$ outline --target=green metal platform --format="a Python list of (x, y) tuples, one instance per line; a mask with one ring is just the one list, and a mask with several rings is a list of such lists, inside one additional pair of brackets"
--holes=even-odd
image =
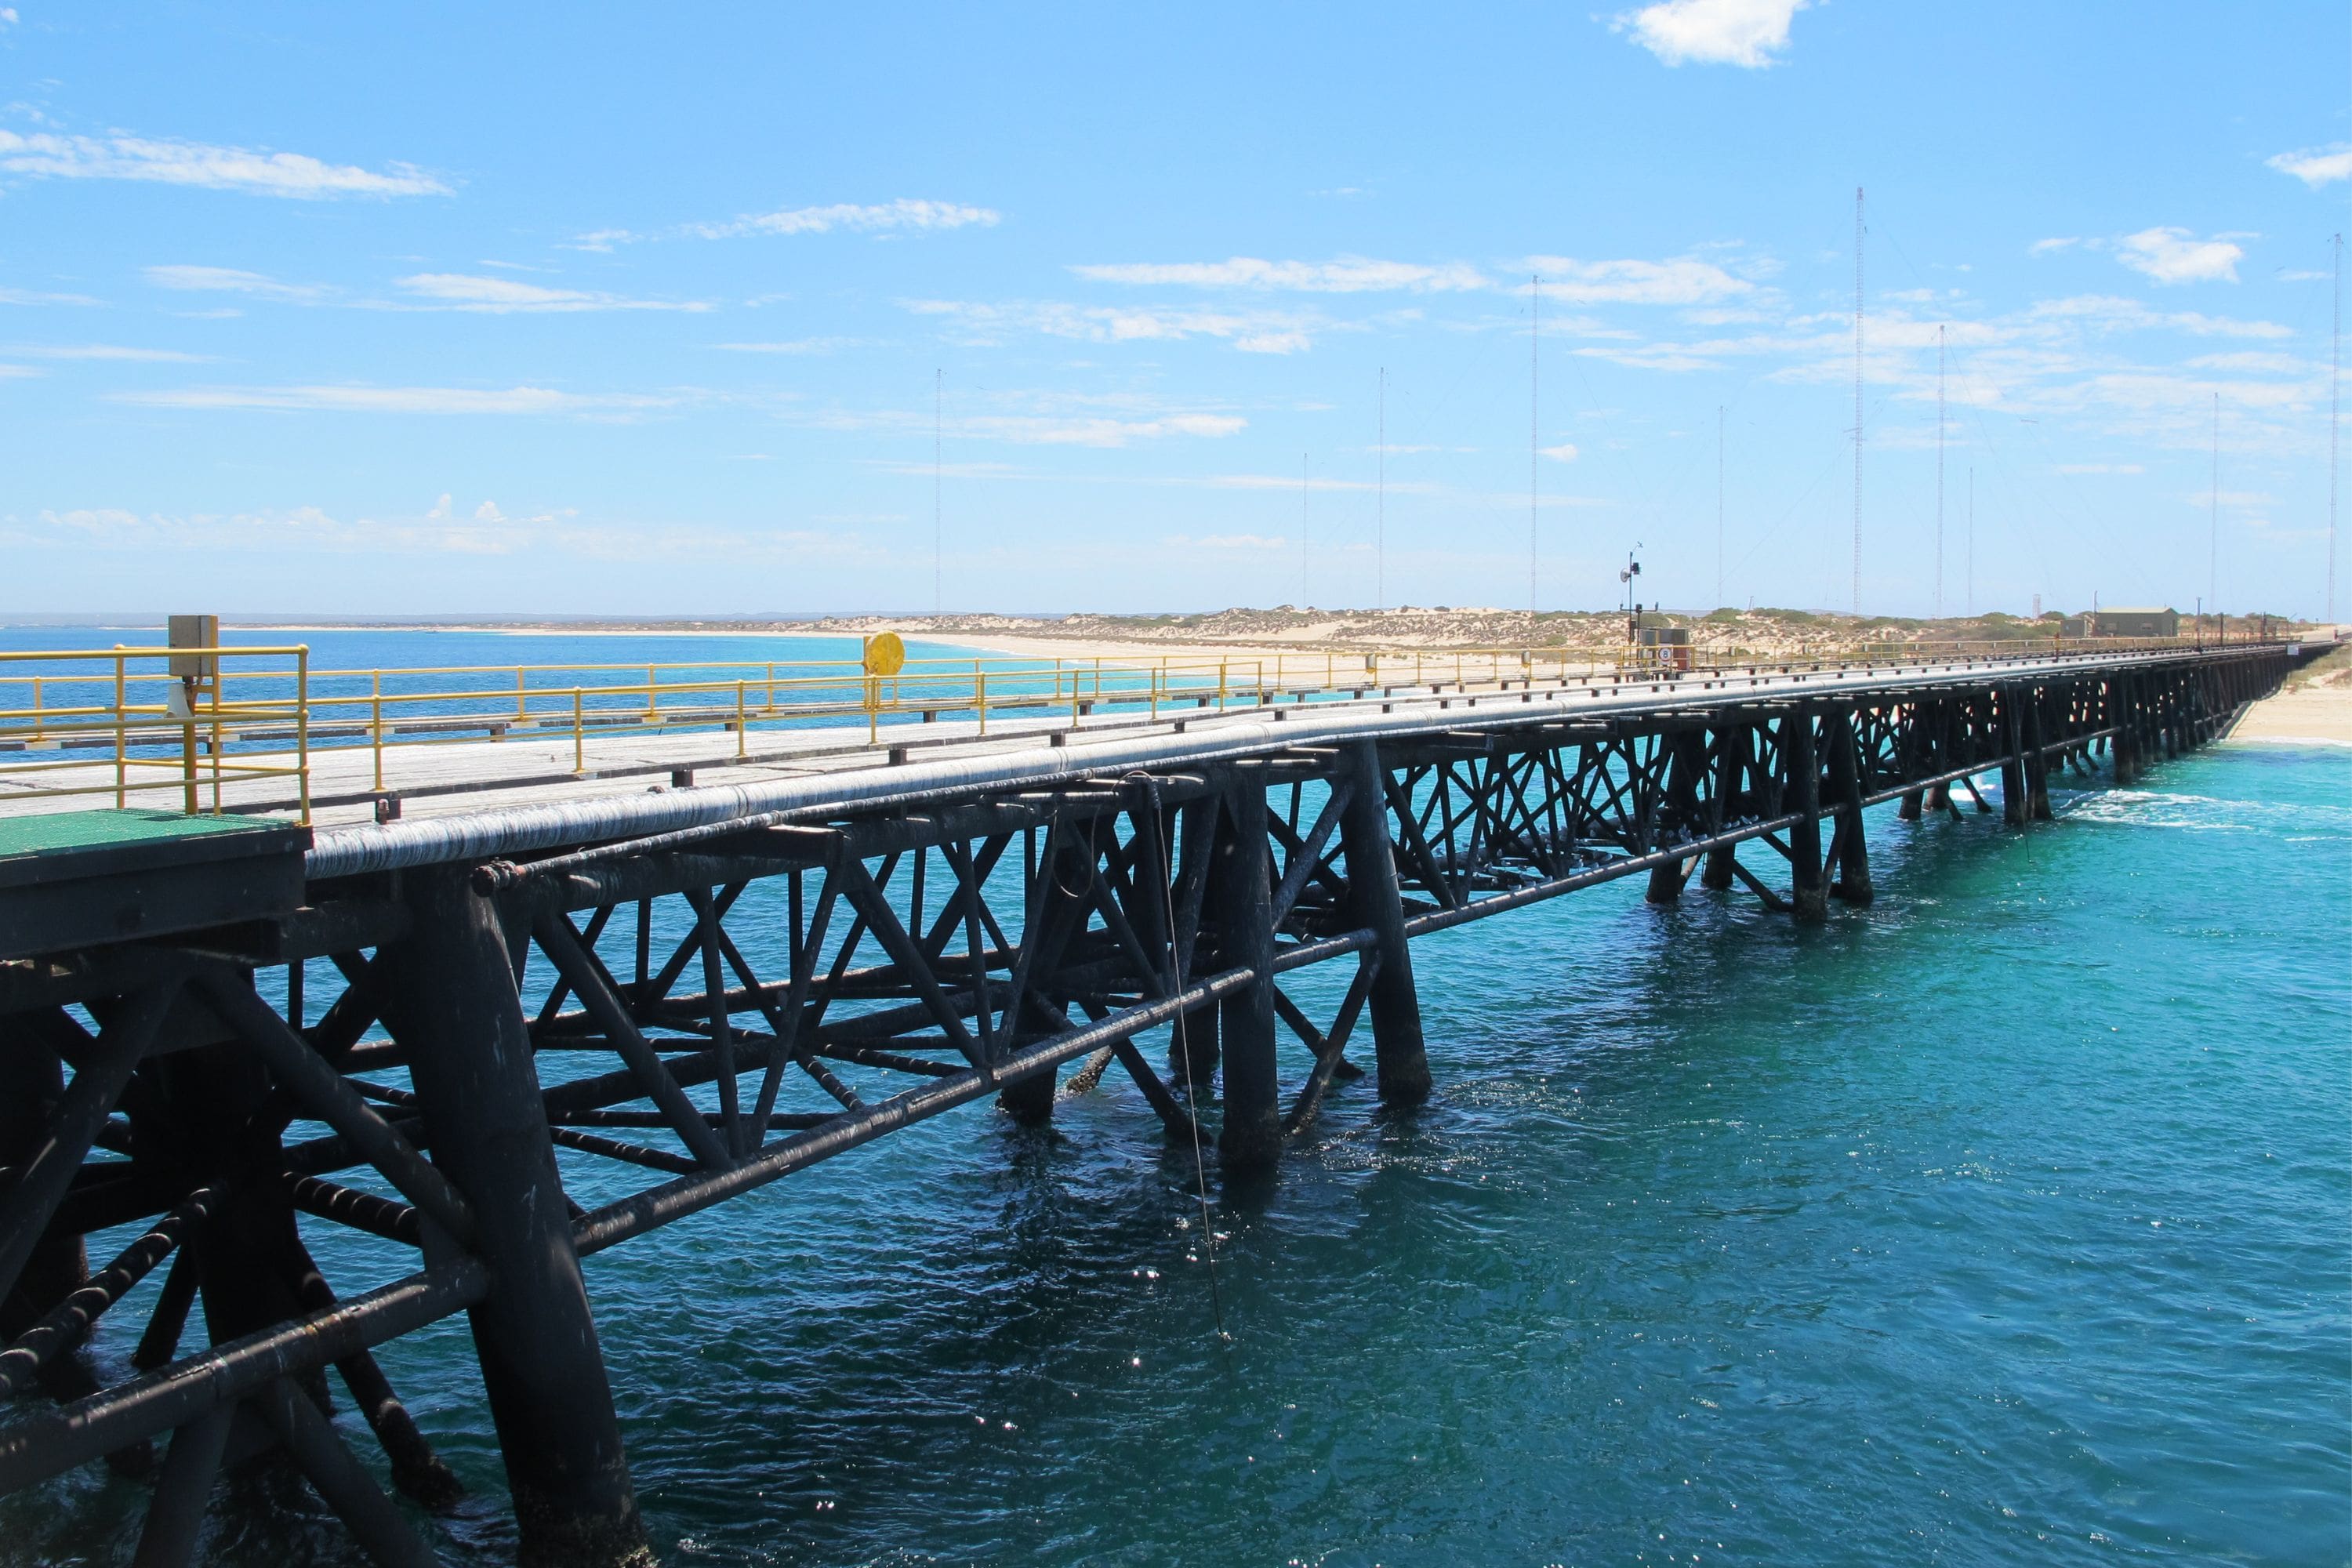
[(301, 903), (304, 855), (311, 841), (309, 828), (279, 821), (133, 809), (60, 813), (0, 819), (0, 960), (282, 916)]

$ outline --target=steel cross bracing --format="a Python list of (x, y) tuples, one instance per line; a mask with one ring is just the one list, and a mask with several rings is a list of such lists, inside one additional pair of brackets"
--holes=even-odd
[[(430, 1553), (351, 1444), (364, 1426), (397, 1489), (437, 1508), (458, 1489), (370, 1353), (372, 1346), (467, 1310), (529, 1562), (614, 1563), (643, 1560), (646, 1548), (579, 1259), (956, 1106), (989, 1097), (1026, 1122), (1117, 1070), (1179, 1139), (1213, 1138), (1227, 1178), (1268, 1169), (1364, 1056), (1381, 1098), (1408, 1107), (1431, 1093), (1409, 939), (1641, 871), (1653, 901), (1679, 898), (1690, 876), (1809, 920), (1872, 896), (1864, 809), (1894, 799), (1904, 819), (1991, 809), (1975, 781), (1995, 772), (2011, 823), (2050, 816), (2050, 773), (2105, 764), (2117, 780), (2212, 737), (2285, 671), (2285, 650), (2262, 646), (2219, 655), (2050, 662), (1947, 676), (1687, 690), (1664, 681), (1647, 700), (1582, 713), (1529, 700), (1357, 732), (1317, 731), (1033, 781), (971, 782), (624, 836), (589, 835), (385, 868), (322, 846), (304, 906), (285, 919), (9, 960), (0, 970), (0, 1492), (16, 1492), (94, 1460), (153, 1479), (139, 1563), (190, 1562), (215, 1478), (238, 1458), (282, 1449), (376, 1561), (424, 1563)], [(87, 1353), (104, 1313), (129, 1301), (134, 1349)], [(329, 1283), (317, 1251), (380, 1260), (371, 1279)], [(130, 1239), (94, 1271), (86, 1237)], [(331, 1367), (359, 1425), (331, 1421)]]

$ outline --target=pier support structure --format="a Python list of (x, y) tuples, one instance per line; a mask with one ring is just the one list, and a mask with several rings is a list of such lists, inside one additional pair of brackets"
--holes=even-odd
[[(190, 1563), (222, 1472), (268, 1458), (303, 1476), (374, 1562), (424, 1564), (429, 1549), (320, 1411), (334, 1369), (400, 1490), (437, 1508), (455, 1488), (372, 1354), (374, 1346), (466, 1313), (530, 1563), (614, 1568), (644, 1559), (646, 1542), (592, 1308), (596, 1253), (957, 1107), (987, 1102), (1026, 1122), (1118, 1071), (1181, 1147), (1214, 1130), (1223, 1173), (1265, 1173), (1360, 1072), (1347, 1050), (1368, 1016), (1381, 1100), (1406, 1109), (1433, 1092), (1412, 940), (1635, 874), (1656, 899), (1744, 889), (1808, 922), (1871, 899), (1867, 810), (1889, 802), (1922, 833), (1996, 770), (2013, 826), (2051, 816), (2051, 767), (2084, 773), (2102, 752), (2120, 782), (2214, 738), (2288, 668), (2283, 648), (1782, 681), (1727, 672), (1544, 708), (1531, 690), (1449, 696), (1444, 718), (1285, 739), (1286, 722), (1120, 766), (824, 804), (628, 837), (605, 831), (395, 867), (305, 863), (306, 830), (264, 822), (191, 915), (165, 895), (228, 851), (210, 829), (141, 860), (111, 843), (92, 849), (87, 909), (56, 900), (56, 861), (0, 863), (0, 1493), (94, 1463), (155, 1471), (139, 1568)], [(394, 1261), (331, 1282), (319, 1265), (357, 1253)], [(79, 1358), (92, 1336), (121, 1332), (127, 1358)], [(142, 901), (128, 927), (114, 906), (127, 863)], [(339, 1226), (384, 1244), (359, 1250), (315, 1245)], [(89, 1237), (133, 1234), (111, 1261), (91, 1257)], [(1743, 860), (1790, 867), (1785, 898)], [(1332, 963), (1320, 988), (1287, 977)]]

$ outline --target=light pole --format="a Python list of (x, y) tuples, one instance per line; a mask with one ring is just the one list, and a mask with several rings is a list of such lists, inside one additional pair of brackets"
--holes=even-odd
[(1635, 553), (1643, 545), (1638, 541), (1627, 556), (1627, 563), (1619, 574), (1623, 589), (1622, 600), (1627, 618), (1629, 649), (1638, 645), (1638, 619), (1640, 605), (1633, 598), (1633, 581), (1641, 574), (1642, 569)]

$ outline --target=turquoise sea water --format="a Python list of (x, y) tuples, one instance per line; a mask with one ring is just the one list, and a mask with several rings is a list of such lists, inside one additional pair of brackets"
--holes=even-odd
[[(1035, 1133), (972, 1107), (592, 1259), (586, 1267), (644, 1507), (665, 1561), (720, 1563), (1426, 1564), (2352, 1563), (2352, 753), (2231, 745), (2162, 766), (2131, 790), (2054, 791), (2061, 820), (2019, 835), (1985, 817), (1908, 826), (1872, 814), (1876, 904), (1803, 931), (1739, 898), (1697, 892), (1659, 910), (1632, 878), (1415, 944), (1437, 1098), (1411, 1118), (1383, 1116), (1366, 1084), (1340, 1089), (1271, 1187), (1216, 1194), (1223, 1346), (1200, 1254), (1190, 1161), (1117, 1074)], [(477, 1498), (440, 1528), (451, 1563), (497, 1562), (511, 1552), (498, 1464), (460, 1321), (385, 1348), (384, 1365)], [(87, 1474), (5, 1509), (0, 1562), (127, 1562), (141, 1489)], [(278, 1489), (215, 1502), (222, 1561), (356, 1561)]]

